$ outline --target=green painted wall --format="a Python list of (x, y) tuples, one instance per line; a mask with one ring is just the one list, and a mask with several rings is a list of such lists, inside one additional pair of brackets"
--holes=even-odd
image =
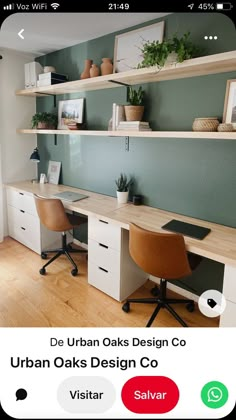
[[(164, 209), (230, 226), (236, 227), (236, 174), (235, 167), (236, 141), (197, 139), (162, 139), (130, 138), (130, 152), (125, 151), (124, 138), (69, 136), (58, 136), (56, 146), (53, 136), (42, 136), (38, 135), (38, 145), (41, 157), (39, 172), (47, 172), (48, 160), (62, 161), (61, 183), (110, 195), (116, 196), (114, 179), (123, 171), (135, 177), (133, 191), (144, 195), (146, 205)], [(236, 77), (236, 72), (226, 73), (142, 85), (146, 92), (145, 119), (149, 121), (153, 130), (191, 130), (194, 117), (204, 117), (215, 116), (222, 119), (226, 81)], [(224, 14), (210, 14), (173, 14), (165, 17), (165, 36), (169, 37), (176, 32), (180, 35), (189, 30), (193, 41), (202, 48), (202, 56), (236, 49), (235, 25)], [(113, 57), (114, 38), (116, 33), (115, 33), (38, 58), (42, 65), (54, 65), (59, 72), (68, 74), (71, 81), (79, 79), (86, 58), (90, 58), (100, 66), (102, 57)], [(112, 103), (126, 103), (126, 88), (122, 87), (79, 94), (57, 96), (57, 100), (85, 97), (85, 120), (89, 129), (106, 129), (112, 112)], [(222, 282), (223, 266), (206, 259), (192, 276), (191, 287), (195, 293), (200, 293), (211, 285), (220, 290)], [(37, 110), (53, 111), (53, 99), (49, 97), (37, 99)], [(218, 35), (218, 41), (204, 41), (204, 35)], [(185, 285), (188, 289), (190, 283), (188, 279)], [(151, 20), (148, 24), (156, 22)]]

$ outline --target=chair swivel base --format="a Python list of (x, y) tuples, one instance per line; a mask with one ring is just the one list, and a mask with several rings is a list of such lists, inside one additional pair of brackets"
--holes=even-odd
[(66, 256), (74, 267), (71, 271), (72, 276), (76, 276), (78, 273), (78, 268), (75, 262), (71, 256), (70, 253), (87, 253), (87, 250), (73, 249), (71, 245), (66, 243), (66, 236), (64, 233), (62, 236), (62, 247), (57, 249), (44, 251), (40, 254), (42, 259), (46, 259), (48, 253), (56, 253), (39, 271), (40, 275), (45, 275), (46, 273), (46, 267), (62, 255), (66, 255)]
[(189, 299), (170, 299), (166, 297), (166, 280), (161, 280), (160, 284), (160, 288), (159, 290), (160, 296), (155, 298), (139, 298), (135, 299), (135, 298), (128, 299), (122, 306), (122, 310), (127, 313), (130, 311), (130, 303), (135, 303), (154, 304), (156, 303), (157, 305), (150, 318), (146, 326), (146, 327), (150, 327), (154, 320), (158, 314), (161, 308), (166, 308), (177, 321), (184, 327), (189, 327), (180, 316), (176, 312), (169, 304), (181, 303), (185, 303), (186, 307), (189, 312), (194, 312), (194, 301)]

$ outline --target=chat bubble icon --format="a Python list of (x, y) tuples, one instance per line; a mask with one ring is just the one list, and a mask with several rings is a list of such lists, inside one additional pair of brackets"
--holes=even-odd
[(26, 399), (27, 395), (27, 391), (25, 389), (21, 388), (17, 390), (15, 396), (16, 394), (16, 401), (21, 400), (22, 400)]
[(220, 388), (216, 387), (213, 387), (209, 389), (208, 394), (208, 402), (219, 402), (222, 398), (223, 394)]

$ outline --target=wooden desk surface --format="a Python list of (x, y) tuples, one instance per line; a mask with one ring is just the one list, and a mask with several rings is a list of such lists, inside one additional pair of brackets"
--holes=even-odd
[(14, 183), (8, 184), (7, 187), (11, 187), (15, 189), (20, 189), (24, 191), (37, 194), (48, 197), (55, 193), (67, 190), (75, 191), (89, 195), (90, 198), (71, 203), (63, 201), (65, 208), (87, 215), (94, 215), (116, 224), (125, 229), (129, 229), (129, 223), (133, 222), (147, 229), (158, 232), (163, 231), (160, 227), (172, 219), (176, 219), (187, 222), (210, 228), (211, 232), (202, 240), (193, 239), (185, 236), (186, 248), (190, 251), (197, 254), (225, 264), (236, 266), (236, 229), (194, 218), (143, 205), (139, 206), (135, 206), (131, 203), (125, 204), (118, 204), (116, 198), (84, 190), (63, 185), (43, 184), (33, 184), (28, 181)]

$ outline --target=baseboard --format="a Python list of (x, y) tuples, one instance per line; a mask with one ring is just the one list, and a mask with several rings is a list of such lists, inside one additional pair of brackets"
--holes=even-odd
[[(193, 293), (192, 293), (185, 289), (175, 285), (170, 282), (167, 282), (167, 289), (171, 290), (174, 292), (179, 294), (188, 299), (194, 300), (194, 302), (198, 302), (199, 298), (199, 296)], [(160, 283), (160, 278), (150, 275), (149, 278), (152, 281), (158, 284)]]
[(88, 250), (88, 244), (81, 242), (77, 239), (73, 238), (73, 243), (78, 246), (80, 246), (80, 247), (85, 249)]

